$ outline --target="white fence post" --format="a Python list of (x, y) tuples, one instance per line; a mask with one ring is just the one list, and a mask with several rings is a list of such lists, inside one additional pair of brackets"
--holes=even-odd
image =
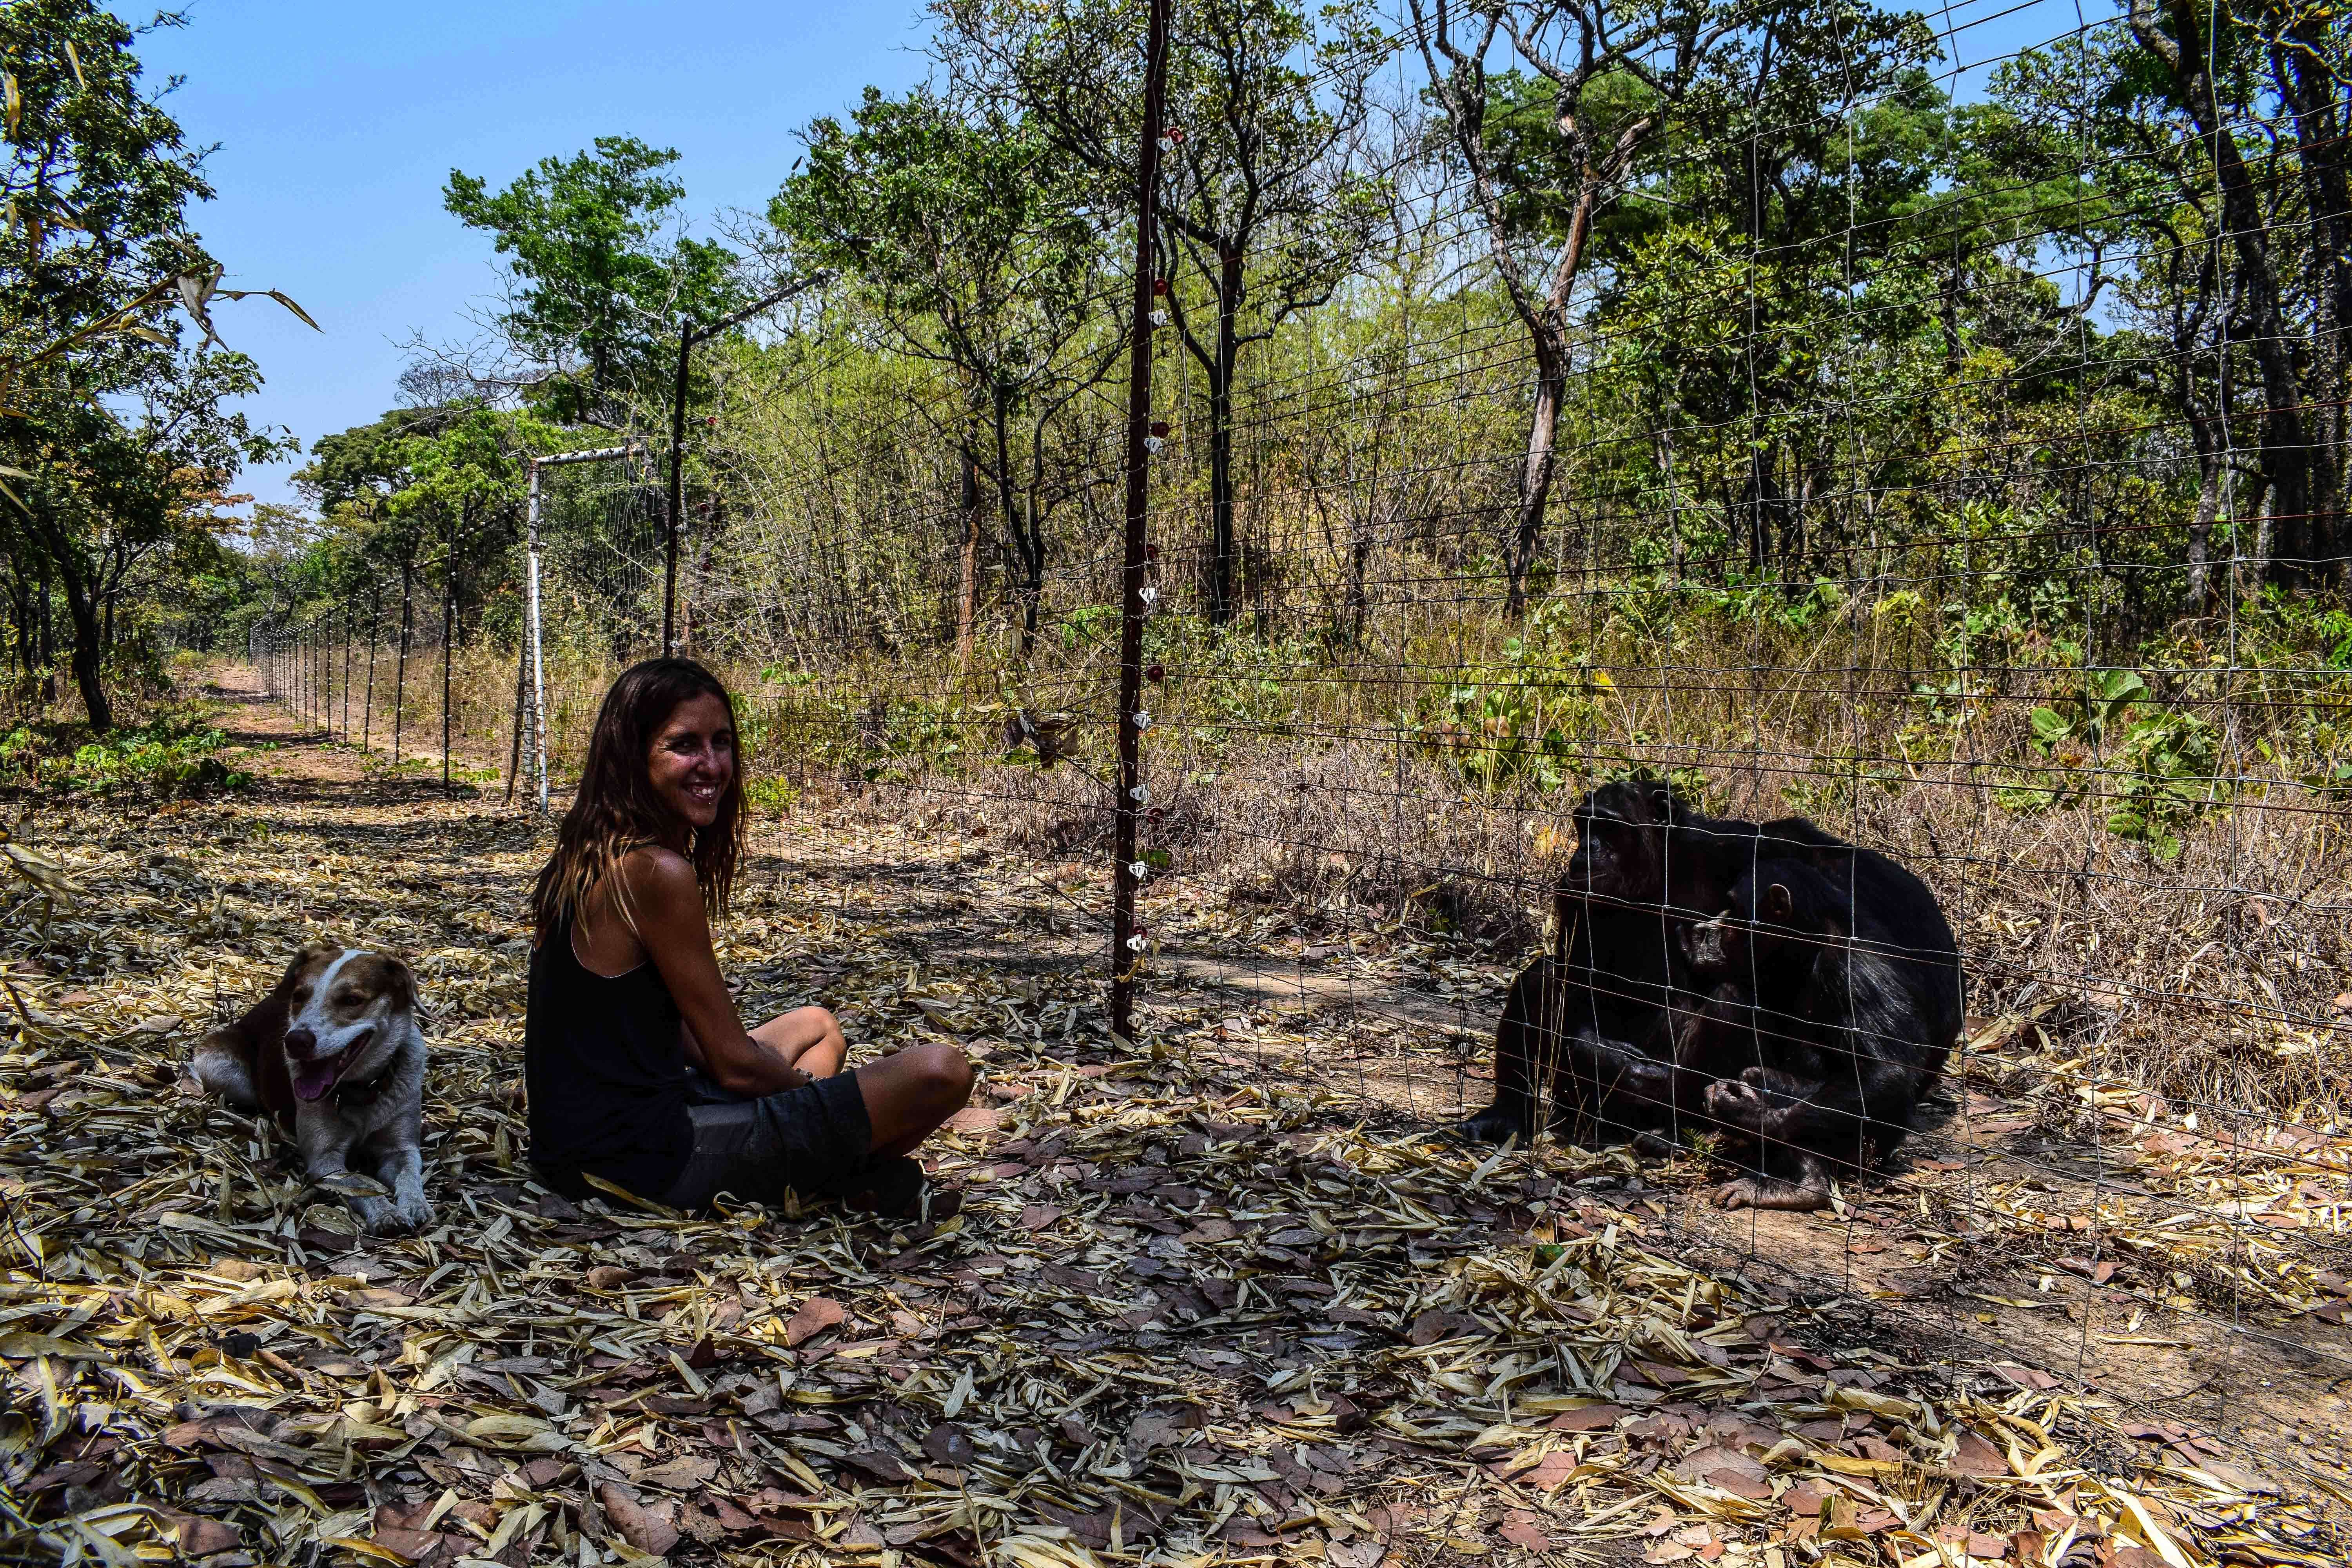
[(530, 679), (530, 718), (536, 797), (542, 816), (548, 813), (550, 795), (547, 771), (544, 712), (545, 698), (541, 592), (541, 467), (536, 458), (528, 466), (526, 611)]

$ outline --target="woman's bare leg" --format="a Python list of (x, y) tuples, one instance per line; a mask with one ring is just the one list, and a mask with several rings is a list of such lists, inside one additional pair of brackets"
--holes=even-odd
[(952, 1046), (933, 1044), (910, 1047), (860, 1067), (856, 1073), (871, 1129), (870, 1154), (879, 1160), (906, 1154), (969, 1101), (973, 1081), (972, 1069), (963, 1054)]
[(845, 1039), (837, 1020), (826, 1008), (813, 1005), (798, 1008), (772, 1018), (749, 1031), (751, 1037), (782, 1056), (786, 1061), (817, 1079), (840, 1073), (846, 1055)]

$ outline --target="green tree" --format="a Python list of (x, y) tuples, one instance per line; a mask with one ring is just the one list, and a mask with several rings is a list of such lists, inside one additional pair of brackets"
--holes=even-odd
[[(121, 595), (133, 570), (184, 531), (215, 527), (210, 504), (246, 462), (272, 457), (288, 447), (218, 406), (260, 384), (253, 363), (235, 353), (181, 353), (174, 310), (185, 311), (213, 348), (212, 300), (244, 296), (217, 287), (220, 272), (189, 224), (188, 208), (212, 194), (176, 123), (143, 89), (134, 47), (143, 34), (89, 0), (24, 0), (0, 9), (0, 53), (6, 152), (0, 179), (11, 221), (0, 242), (0, 447), (6, 451), (13, 549), (38, 554), (40, 594), (61, 593), (73, 630), (72, 670), (92, 727), (111, 727), (103, 666)], [(178, 25), (168, 13), (151, 26)]]
[[(897, 100), (870, 88), (848, 123), (821, 117), (806, 132), (807, 159), (771, 204), (770, 218), (806, 262), (844, 271), (898, 350), (951, 372), (961, 394), (946, 436), (993, 492), (999, 529), (1021, 571), (1024, 650), (1036, 633), (1047, 560), (1048, 520), (1087, 480), (1088, 463), (1054, 440), (1054, 425), (1102, 383), (1127, 340), (1104, 308), (1114, 289), (1104, 271), (1105, 237), (1076, 166), (1036, 121), (984, 98), (919, 89)], [(960, 641), (970, 647), (981, 508), (969, 506), (959, 609)]]
[[(1746, 14), (1689, 0), (1411, 0), (1415, 31), (1452, 148), (1467, 174), (1492, 263), (1532, 350), (1536, 381), (1514, 524), (1506, 545), (1507, 610), (1522, 614), (1557, 465), (1557, 439), (1571, 363), (1573, 295), (1585, 267), (1594, 223), (1621, 197), (1668, 116)], [(1496, 58), (1511, 58), (1543, 84), (1533, 92), (1496, 95)], [(1549, 119), (1552, 142), (1538, 153), (1529, 143), (1528, 129), (1507, 111), (1540, 101)]]
[[(2260, 375), (2264, 407), (2261, 433), (2262, 462), (2273, 531), (2269, 552), (2273, 572), (2290, 584), (2305, 581), (2314, 557), (2310, 427), (2294, 361), (2298, 337), (2292, 331), (2263, 180), (2240, 144), (2240, 126), (2248, 121), (2256, 86), (2254, 37), (2239, 17), (2180, 0), (2131, 0), (2128, 26), (2158, 72), (2138, 74), (2147, 98), (2186, 119), (2215, 175), (2221, 221), (2234, 251), (2244, 335)], [(2318, 552), (2332, 554), (2332, 541)]]
[[(1213, 625), (1232, 619), (1235, 561), (1234, 397), (1243, 351), (1269, 340), (1294, 313), (1322, 305), (1363, 262), (1395, 202), (1392, 179), (1366, 157), (1372, 79), (1390, 53), (1369, 0), (1344, 0), (1312, 11), (1296, 0), (1202, 0), (1178, 8), (1171, 22), (1167, 100), (1169, 132), (1158, 241), (1169, 313), (1185, 348), (1202, 368), (1209, 428), (1211, 524), (1205, 585)], [(1142, 92), (1139, 17), (1120, 0), (1089, 0), (1044, 12), (1013, 0), (949, 0), (939, 8), (955, 27), (963, 69), (1024, 103), (1095, 175), (1107, 203), (1131, 205)], [(1187, 308), (1187, 280), (1208, 302), (1201, 312)]]
[(678, 160), (675, 150), (654, 149), (632, 136), (598, 137), (593, 149), (567, 159), (549, 156), (493, 195), (483, 179), (454, 169), (444, 190), (445, 207), (466, 225), (492, 234), (497, 253), (511, 258), (511, 304), (496, 320), (510, 344), (528, 362), (525, 394), (558, 421), (620, 427), (667, 397), (669, 353), (680, 319), (716, 319), (739, 303), (734, 253), (716, 242), (696, 240), (675, 231), (685, 186), (664, 172)]
[(319, 438), (294, 481), (326, 526), (307, 548), (279, 552), (291, 563), (279, 590), (289, 609), (395, 571), (408, 576), (436, 553), (459, 589), (501, 574), (520, 532), (530, 454), (556, 450), (568, 443), (563, 431), (526, 412), (496, 410), (477, 403), (392, 410), (376, 421)]
[(260, 387), (259, 374), (242, 354), (180, 353), (149, 365), (135, 389), (140, 412), (129, 421), (91, 399), (39, 397), (21, 418), (0, 422), (0, 444), (16, 468), (30, 475), (16, 521), (53, 571), (73, 628), (72, 671), (90, 727), (103, 731), (114, 722), (105, 680), (105, 657), (116, 644), (117, 613), (133, 572), (155, 554), (225, 530), (226, 489), (245, 463), (270, 461), (293, 450), (292, 442), (253, 427), (243, 415), (223, 410), (224, 400), (246, 395)]
[(1858, 408), (1876, 424), (1899, 423), (1934, 374), (1924, 353), (1928, 282), (1945, 262), (1925, 236), (1948, 237), (1957, 209), (1937, 199), (1936, 179), (1948, 168), (1946, 104), (1930, 74), (1937, 41), (1920, 18), (1834, 0), (1797, 0), (1758, 15), (1749, 27), (1724, 37), (1682, 92), (1679, 111), (1654, 136), (1655, 159), (1633, 183), (1641, 196), (1597, 217), (1589, 247), (1601, 278), (1591, 321), (1613, 368), (1633, 373), (1649, 395), (1633, 405), (1677, 531), (1675, 547), (1688, 543), (1685, 503), (1720, 507), (1719, 541), (1759, 580), (1778, 558), (1784, 581), (1803, 582), (1807, 552), (1835, 542), (1813, 536), (1814, 497), (1833, 493)]

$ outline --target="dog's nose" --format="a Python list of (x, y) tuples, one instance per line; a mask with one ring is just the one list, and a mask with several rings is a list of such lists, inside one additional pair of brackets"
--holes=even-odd
[(284, 1037), (285, 1047), (290, 1052), (307, 1057), (316, 1049), (317, 1038), (314, 1031), (307, 1027), (299, 1026), (289, 1030)]

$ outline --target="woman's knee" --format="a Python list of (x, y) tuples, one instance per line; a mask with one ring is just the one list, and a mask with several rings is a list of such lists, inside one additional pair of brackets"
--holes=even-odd
[(928, 1044), (909, 1047), (899, 1055), (912, 1058), (907, 1068), (918, 1092), (928, 1101), (950, 1112), (969, 1101), (975, 1079), (969, 1060), (958, 1047), (942, 1044)]

